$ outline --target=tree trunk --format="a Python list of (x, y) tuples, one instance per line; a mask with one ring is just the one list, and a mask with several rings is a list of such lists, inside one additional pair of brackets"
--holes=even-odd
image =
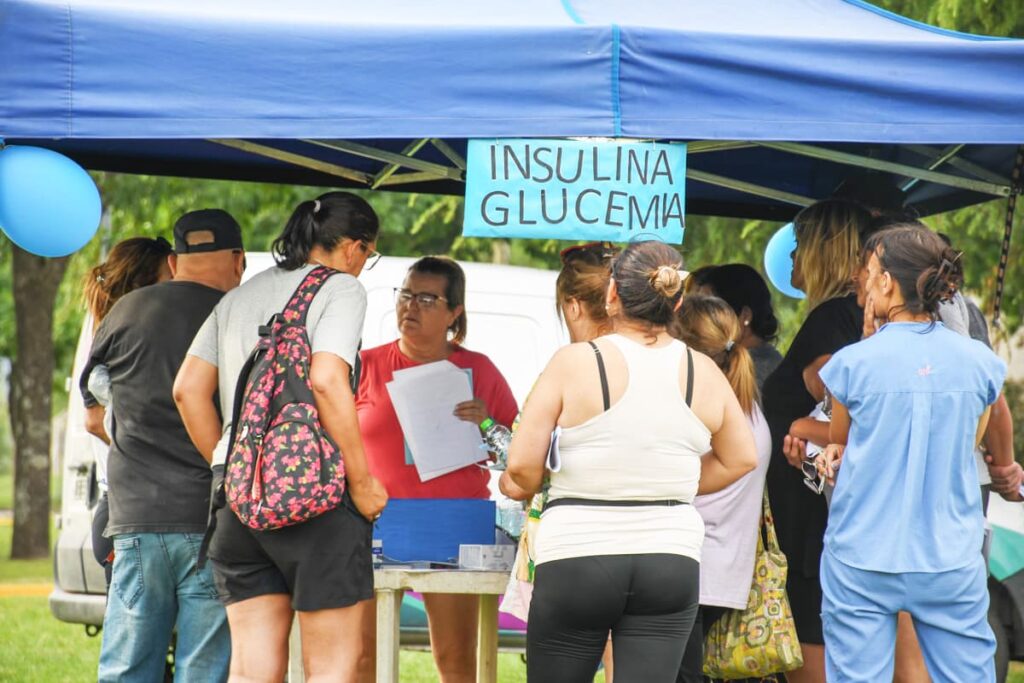
[(511, 245), (509, 241), (505, 239), (491, 239), (492, 257), (491, 262), (497, 264), (509, 264), (511, 259)]
[(14, 443), (14, 475), (15, 483), (13, 533), (11, 559), (45, 558), (49, 555), (50, 497), (50, 458), (52, 391), (55, 363), (53, 333), (54, 306), (57, 290), (67, 267), (68, 258), (49, 259), (32, 255), (13, 245), (12, 271), (17, 353), (12, 366), (9, 403)]

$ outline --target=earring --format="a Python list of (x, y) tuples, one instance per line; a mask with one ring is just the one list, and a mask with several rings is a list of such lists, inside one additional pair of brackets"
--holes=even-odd
[(750, 321), (748, 320), (744, 320), (743, 323), (744, 326), (749, 326)]

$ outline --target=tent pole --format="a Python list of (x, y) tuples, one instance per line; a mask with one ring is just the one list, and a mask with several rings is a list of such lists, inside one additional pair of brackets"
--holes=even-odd
[(304, 139), (303, 142), (391, 164), (395, 164), (415, 170), (434, 174), (443, 178), (462, 180), (464, 176), (459, 169), (451, 168), (446, 166), (383, 150), (346, 140), (324, 140)]
[(753, 143), (741, 141), (696, 141), (687, 143), (687, 155), (711, 152), (726, 151), (756, 147)]
[(454, 164), (460, 170), (465, 171), (467, 167), (466, 161), (462, 156), (443, 140), (434, 138), (429, 141), (436, 148)]
[(293, 153), (241, 139), (208, 139), (209, 142), (222, 145), (257, 155), (284, 162), (366, 185), (370, 183), (370, 175), (338, 165), (314, 159)]
[[(374, 176), (371, 185), (371, 189), (376, 189), (380, 186), (400, 168), (400, 164), (390, 164)], [(401, 155), (411, 157), (417, 153), (428, 141), (425, 137), (424, 139), (416, 140), (407, 145), (402, 151)]]
[(808, 206), (815, 203), (815, 199), (799, 195), (713, 174), (688, 167), (686, 173), (687, 178), (713, 185), (727, 188), (750, 194), (801, 206)]
[[(955, 157), (948, 160), (947, 163), (951, 166), (974, 176), (979, 179), (984, 180), (998, 184), (1002, 184), (1007, 182), (1006, 178), (1002, 177), (998, 174), (964, 158)], [(910, 151), (932, 159), (936, 158), (941, 155), (940, 151), (934, 148), (923, 145), (906, 145), (905, 148)]]
[(1010, 184), (998, 184), (921, 169), (908, 165), (875, 159), (868, 157), (800, 143), (782, 142), (757, 142), (763, 147), (838, 163), (862, 167), (896, 174), (949, 186), (992, 195), (1005, 197), (1011, 194)]
[[(931, 161), (926, 168), (929, 170), (934, 170), (941, 166), (955, 157), (965, 145), (963, 144), (949, 145), (945, 150)], [(920, 181), (916, 178), (913, 178), (901, 184), (900, 189), (905, 193), (911, 189), (915, 185)]]
[(396, 186), (404, 184), (424, 182), (438, 181), (439, 179), (437, 175), (433, 173), (417, 172), (406, 172), (408, 173), (395, 174), (389, 177), (380, 184), (384, 187)]

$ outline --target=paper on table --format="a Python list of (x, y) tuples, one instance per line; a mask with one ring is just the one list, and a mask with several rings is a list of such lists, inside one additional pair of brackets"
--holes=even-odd
[(453, 411), (456, 404), (473, 399), (471, 383), (463, 371), (447, 361), (442, 361), (395, 372), (393, 381), (386, 385), (405, 437), (412, 451), (415, 465), (421, 481), (426, 481), (483, 460), (482, 441), (477, 425), (455, 418)]

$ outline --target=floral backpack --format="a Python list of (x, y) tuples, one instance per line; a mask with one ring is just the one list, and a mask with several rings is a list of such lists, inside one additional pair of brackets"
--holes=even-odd
[(241, 522), (256, 530), (271, 530), (304, 522), (339, 506), (345, 489), (345, 473), (339, 449), (321, 425), (311, 386), (309, 374), (312, 353), (306, 327), (306, 315), (313, 299), (334, 270), (321, 266), (309, 272), (283, 310), (259, 330), (259, 341), (240, 373), (235, 394), (231, 443), (225, 471), (225, 489), (227, 501)]

